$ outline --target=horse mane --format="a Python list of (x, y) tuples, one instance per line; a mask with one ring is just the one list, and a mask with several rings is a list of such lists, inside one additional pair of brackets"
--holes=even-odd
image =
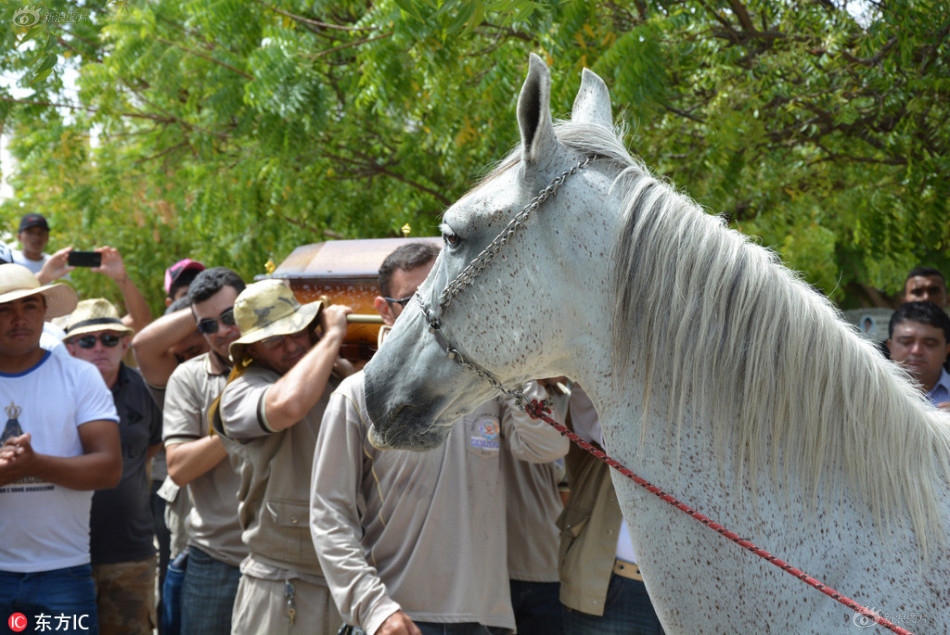
[[(612, 322), (612, 347), (616, 354), (613, 377), (626, 381), (633, 373), (643, 381), (643, 432), (654, 417), (679, 426), (689, 417), (712, 427), (719, 462), (728, 448), (735, 458), (737, 486), (746, 474), (754, 491), (757, 473), (771, 464), (773, 478), (797, 478), (815, 510), (821, 488), (829, 492), (848, 484), (868, 506), (879, 528), (909, 518), (924, 555), (929, 539), (944, 540), (936, 493), (950, 477), (950, 427), (903, 371), (852, 330), (829, 301), (782, 264), (774, 253), (757, 245), (654, 176), (625, 150), (619, 132), (588, 123), (559, 122), (556, 127), (558, 140), (571, 150), (612, 163), (618, 174), (613, 185), (623, 195), (622, 224), (613, 250), (616, 305)], [(661, 412), (650, 397), (655, 386), (671, 398)], [(840, 473), (848, 483), (835, 482)]]

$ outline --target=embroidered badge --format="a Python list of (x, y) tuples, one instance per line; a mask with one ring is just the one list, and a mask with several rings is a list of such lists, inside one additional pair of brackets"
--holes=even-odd
[(482, 436), (487, 439), (496, 439), (500, 433), (500, 427), (498, 421), (494, 419), (486, 419), (479, 424), (479, 430)]
[(478, 431), (480, 436), (472, 436), (470, 439), (470, 446), (486, 452), (486, 456), (490, 453), (497, 452), (500, 448), (500, 427), (498, 421), (492, 418), (488, 418), (478, 423)]

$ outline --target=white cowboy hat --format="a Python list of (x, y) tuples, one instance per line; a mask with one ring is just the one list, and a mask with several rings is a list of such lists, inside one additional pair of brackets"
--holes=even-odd
[(122, 323), (117, 308), (110, 302), (102, 298), (81, 300), (70, 316), (65, 327), (66, 337), (70, 338), (84, 334), (102, 331), (113, 331), (125, 334), (132, 334), (134, 330)]
[(232, 361), (237, 365), (244, 361), (244, 351), (246, 346), (273, 336), (297, 333), (312, 323), (322, 307), (322, 301), (317, 301), (301, 305), (294, 296), (292, 291), (279, 280), (269, 279), (248, 285), (235, 300), (234, 309), (234, 317), (242, 335), (239, 339), (231, 343), (229, 349)]
[(76, 307), (78, 300), (77, 293), (67, 285), (59, 283), (45, 285), (41, 286), (35, 275), (26, 267), (16, 264), (0, 264), (0, 304), (9, 302), (33, 295), (42, 294), (46, 300), (45, 320), (68, 314)]

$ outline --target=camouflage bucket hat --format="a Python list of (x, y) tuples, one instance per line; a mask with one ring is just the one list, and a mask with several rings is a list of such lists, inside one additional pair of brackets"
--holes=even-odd
[(275, 336), (292, 334), (303, 330), (316, 319), (323, 304), (319, 301), (301, 305), (294, 296), (292, 291), (280, 280), (270, 279), (254, 283), (246, 287), (235, 300), (234, 309), (235, 321), (241, 331), (241, 337), (230, 345), (229, 350), (233, 363), (240, 364), (244, 359), (244, 352), (247, 345)]

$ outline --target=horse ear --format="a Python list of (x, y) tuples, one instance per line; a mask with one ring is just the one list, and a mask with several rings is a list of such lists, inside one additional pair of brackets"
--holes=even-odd
[(532, 53), (529, 59), (529, 71), (520, 93), (517, 110), (517, 114), (522, 140), (522, 159), (528, 163), (535, 163), (554, 152), (557, 144), (553, 126), (550, 108), (550, 73), (545, 63), (536, 55)]
[(574, 102), (572, 110), (572, 121), (581, 122), (600, 125), (611, 129), (613, 125), (609, 92), (607, 87), (603, 80), (595, 73), (584, 67), (582, 74), (582, 82)]

